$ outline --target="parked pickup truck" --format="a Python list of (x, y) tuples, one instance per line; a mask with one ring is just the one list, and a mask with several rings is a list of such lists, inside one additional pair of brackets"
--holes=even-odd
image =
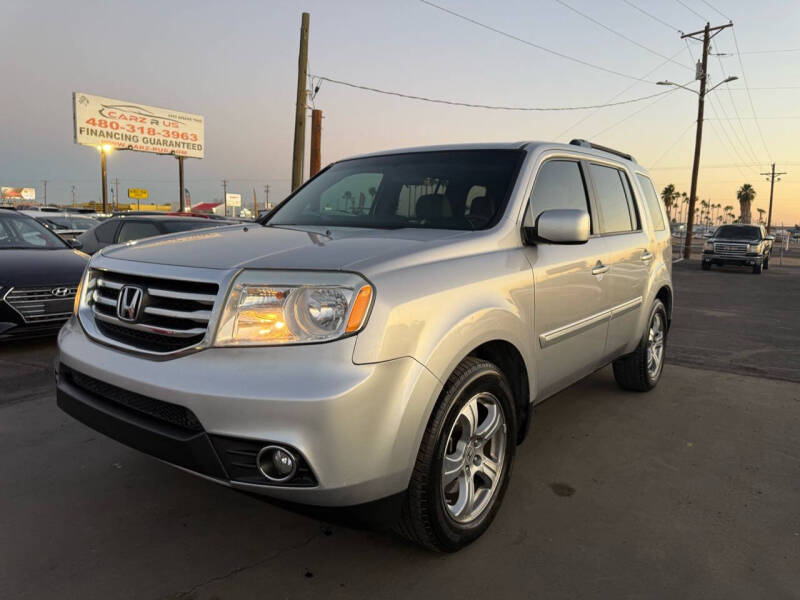
[(727, 265), (750, 266), (754, 274), (760, 274), (765, 269), (769, 269), (769, 260), (772, 250), (774, 237), (767, 234), (764, 225), (731, 224), (721, 226), (716, 230), (711, 238), (705, 242), (702, 260), (702, 270), (710, 270), (712, 265), (723, 266)]
[(61, 329), (56, 370), (58, 406), (85, 424), (136, 449), (235, 489), (313, 505), (342, 506), (379, 502), (396, 508), (397, 530), (428, 548), (453, 552), (474, 540), (490, 526), (506, 491), (517, 445), (525, 440), (536, 404), (610, 362), (620, 387), (645, 393), (661, 378), (673, 303), (670, 229), (648, 172), (626, 154), (576, 140), (570, 145), (534, 142), (421, 148), (379, 153), (335, 162), (292, 194), (260, 222), (164, 236), (107, 248), (94, 255), (82, 279), (74, 317)]

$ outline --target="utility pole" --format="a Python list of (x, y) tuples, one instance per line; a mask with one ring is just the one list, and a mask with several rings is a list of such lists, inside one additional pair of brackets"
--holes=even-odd
[(43, 202), (44, 206), (47, 206), (47, 186), (48, 180), (43, 180)]
[(771, 227), (771, 223), (773, 203), (773, 199), (774, 185), (777, 177), (778, 177), (777, 181), (781, 181), (779, 176), (787, 174), (787, 172), (775, 172), (775, 163), (772, 163), (771, 168), (771, 172), (765, 173), (761, 173), (762, 176), (767, 176), (771, 183), (770, 188), (770, 195), (768, 216), (767, 227), (767, 233), (770, 233)]
[(223, 180), (222, 182), (223, 190), (224, 212), (224, 216), (227, 217), (227, 212), (228, 208), (227, 203), (227, 180)]
[(722, 30), (733, 26), (733, 22), (712, 28), (708, 22), (703, 30), (681, 35), (681, 39), (690, 38), (700, 41), (697, 36), (701, 34), (703, 43), (702, 58), (699, 64), (696, 78), (700, 81), (695, 148), (686, 229), (687, 227), (683, 257), (688, 260), (691, 255), (691, 248), (693, 233), (697, 187), (701, 152), (704, 111), (704, 104), (708, 75), (707, 69), (710, 40)]
[(307, 92), (306, 87), (308, 55), (309, 23), (310, 19), (309, 13), (302, 12), (299, 54), (295, 122), (292, 168), (292, 192), (302, 184), (303, 176), (303, 166), (305, 135)]
[(253, 202), (254, 212), (253, 210), (254, 219), (258, 217), (258, 212), (257, 201), (256, 190), (254, 186), (253, 191)]
[(269, 192), (270, 186), (268, 185), (264, 185), (265, 201), (265, 209), (269, 211)]
[(74, 185), (71, 186), (72, 200), (72, 206), (75, 207), (76, 205), (76, 186)]
[(119, 182), (118, 178), (115, 178), (114, 183), (115, 187), (114, 198), (116, 206), (116, 209), (119, 210)]
[(320, 170), (321, 166), (321, 139), (322, 117), (322, 111), (319, 109), (313, 109), (312, 114), (310, 158), (310, 177), (314, 177)]

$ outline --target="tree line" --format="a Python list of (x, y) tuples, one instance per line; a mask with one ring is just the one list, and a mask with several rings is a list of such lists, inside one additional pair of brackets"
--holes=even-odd
[[(751, 207), (757, 191), (748, 183), (744, 183), (735, 194), (739, 204), (739, 212), (738, 217), (734, 212), (734, 205), (723, 205), (719, 203), (714, 203), (709, 200), (702, 200), (695, 206), (695, 223), (709, 225), (716, 225), (728, 223), (741, 223), (748, 224), (752, 223)], [(689, 198), (685, 192), (678, 192), (673, 183), (669, 184), (661, 191), (661, 197), (666, 209), (670, 222), (685, 222), (688, 215)], [(759, 216), (758, 223), (764, 223), (765, 209), (757, 208)]]

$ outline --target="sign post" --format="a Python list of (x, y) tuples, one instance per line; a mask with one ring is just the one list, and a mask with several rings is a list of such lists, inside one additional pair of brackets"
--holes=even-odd
[(140, 200), (144, 199), (147, 200), (149, 196), (149, 193), (147, 189), (135, 188), (128, 188), (128, 199), (135, 199), (137, 204), (137, 210), (141, 209), (140, 208)]
[(103, 210), (107, 212), (106, 167), (106, 155), (112, 148), (159, 154), (172, 155), (178, 158), (180, 191), (179, 206), (181, 211), (185, 210), (183, 164), (185, 158), (204, 158), (204, 116), (77, 92), (73, 92), (74, 141), (78, 144), (96, 147), (101, 151), (101, 167), (103, 183)]
[(232, 212), (231, 216), (236, 216), (235, 208), (241, 207), (241, 195), (234, 193), (226, 193), (226, 217), (227, 215), (227, 206), (230, 206), (232, 208)]

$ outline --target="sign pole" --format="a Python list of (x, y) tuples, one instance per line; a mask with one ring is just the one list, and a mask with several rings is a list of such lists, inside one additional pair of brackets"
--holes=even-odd
[(178, 156), (179, 182), (179, 212), (185, 212), (186, 208), (185, 204), (184, 181), (184, 156)]
[(108, 213), (108, 199), (107, 174), (106, 153), (105, 148), (101, 145), (101, 176), (102, 198), (102, 207), (103, 213)]

